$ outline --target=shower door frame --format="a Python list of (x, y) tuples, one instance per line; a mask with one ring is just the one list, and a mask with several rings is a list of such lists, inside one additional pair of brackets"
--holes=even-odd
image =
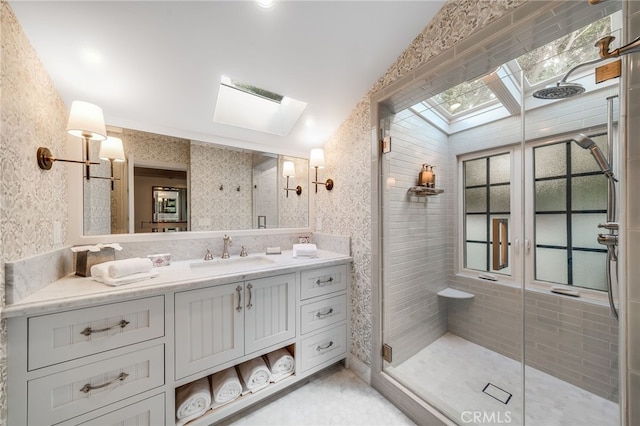
[[(372, 294), (371, 385), (403, 411), (418, 424), (439, 424), (456, 425), (455, 421), (449, 418), (427, 401), (423, 400), (398, 381), (383, 371), (384, 316), (383, 295), (383, 245), (382, 178), (382, 140), (385, 136), (383, 120), (393, 113), (406, 108), (402, 103), (407, 97), (407, 93), (419, 91), (425, 82), (431, 82), (439, 76), (458, 71), (460, 81), (454, 82), (451, 86), (466, 81), (461, 59), (477, 51), (477, 45), (486, 45), (488, 40), (498, 41), (508, 39), (516, 26), (521, 33), (527, 30), (534, 34), (537, 22), (543, 21), (548, 24), (542, 17), (552, 13), (561, 18), (572, 14), (574, 28), (567, 28), (567, 32), (580, 28), (576, 15), (576, 1), (550, 2), (541, 3), (529, 0), (504, 16), (471, 35), (456, 47), (421, 65), (386, 88), (370, 96), (370, 122), (372, 159), (371, 174), (371, 188)], [(621, 315), (619, 327), (619, 358), (620, 424), (627, 425), (628, 402), (626, 395), (627, 358), (625, 341), (626, 329), (625, 315)], [(620, 267), (620, 306), (626, 303), (625, 262), (623, 252)], [(589, 5), (584, 1), (585, 15), (596, 15), (600, 10), (608, 8), (608, 4)], [(625, 105), (624, 84), (621, 93), (620, 129), (625, 129), (623, 105)], [(620, 200), (621, 224), (620, 235), (624, 235), (624, 200)], [(620, 134), (620, 152), (625, 152), (625, 135), (623, 130)], [(526, 357), (524, 343), (521, 362), (524, 366)], [(508, 60), (498, 59), (495, 67)], [(626, 17), (626, 1), (623, 5), (623, 16)], [(626, 189), (622, 184), (619, 193), (624, 194)], [(526, 384), (522, 382), (523, 402)], [(537, 47), (551, 40), (538, 41)], [(621, 166), (626, 157), (620, 157)], [(519, 55), (514, 54), (511, 60)]]

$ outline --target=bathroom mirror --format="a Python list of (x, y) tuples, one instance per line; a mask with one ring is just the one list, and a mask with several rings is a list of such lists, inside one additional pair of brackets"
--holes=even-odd
[[(113, 172), (114, 184), (112, 190), (109, 163), (102, 161), (100, 165), (90, 168), (93, 179), (83, 180), (83, 232), (85, 236), (134, 233), (294, 228), (309, 227), (309, 167), (307, 159), (298, 158), (185, 139), (128, 129), (108, 128), (109, 136), (121, 137), (127, 162), (114, 164)], [(183, 213), (178, 221), (160, 220), (155, 211), (158, 206), (156, 187), (168, 188), (180, 195)], [(289, 179), (304, 188), (301, 194), (287, 197), (282, 169), (283, 161), (294, 161), (296, 176)], [(98, 158), (98, 143), (90, 147), (92, 158)]]

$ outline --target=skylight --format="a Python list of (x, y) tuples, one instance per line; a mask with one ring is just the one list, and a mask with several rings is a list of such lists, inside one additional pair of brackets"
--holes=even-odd
[(484, 106), (494, 101), (495, 95), (481, 79), (471, 82), (465, 82), (443, 92), (429, 99), (434, 103), (441, 106), (450, 116), (455, 116), (468, 111), (477, 107)]
[(288, 135), (306, 107), (305, 103), (247, 83), (241, 83), (223, 75), (219, 87), (213, 119), (216, 123), (283, 136)]
[[(526, 99), (538, 88), (558, 81), (574, 66), (599, 58), (598, 50), (594, 45), (595, 41), (618, 30), (621, 20), (621, 13), (617, 12), (523, 55), (502, 65), (492, 72), (478, 78), (455, 86), (411, 107), (411, 110), (433, 125), (450, 134), (503, 118), (521, 113), (523, 94)], [(571, 77), (584, 80), (593, 72), (593, 66), (582, 69)], [(581, 81), (581, 84), (595, 88), (595, 82)], [(527, 108), (542, 106), (535, 102), (527, 102)], [(524, 76), (524, 87), (521, 87), (521, 75)]]
[(581, 29), (567, 35), (519, 57), (515, 60), (523, 71), (529, 85), (533, 86), (550, 79), (564, 75), (569, 69), (577, 64), (583, 63), (598, 57), (598, 50), (594, 48), (594, 42), (604, 36), (611, 34), (611, 17), (607, 16)]

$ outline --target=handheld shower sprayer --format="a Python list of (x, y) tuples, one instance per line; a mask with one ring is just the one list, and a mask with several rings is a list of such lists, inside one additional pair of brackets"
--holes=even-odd
[(573, 141), (577, 143), (581, 148), (589, 150), (603, 173), (607, 178), (611, 178), (616, 180), (611, 169), (611, 167), (604, 155), (600, 149), (597, 145), (592, 139), (581, 133), (573, 138)]

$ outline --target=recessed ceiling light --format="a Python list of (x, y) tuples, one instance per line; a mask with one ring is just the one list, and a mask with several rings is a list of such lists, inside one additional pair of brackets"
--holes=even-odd
[(264, 8), (269, 8), (273, 5), (274, 1), (275, 0), (255, 0), (257, 4)]

